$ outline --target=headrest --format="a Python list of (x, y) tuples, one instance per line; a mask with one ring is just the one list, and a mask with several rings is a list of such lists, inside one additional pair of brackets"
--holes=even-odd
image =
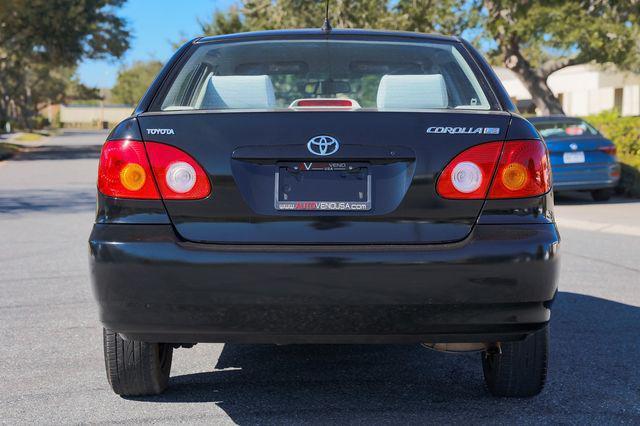
[(380, 81), (377, 94), (377, 109), (413, 109), (448, 108), (448, 97), (445, 83), (442, 74), (433, 74), (431, 75), (384, 75)]
[(251, 76), (219, 76), (211, 75), (205, 85), (203, 94), (198, 102), (198, 109), (223, 109), (227, 108), (238, 109), (269, 109), (276, 107), (274, 88), (269, 76), (265, 75)]

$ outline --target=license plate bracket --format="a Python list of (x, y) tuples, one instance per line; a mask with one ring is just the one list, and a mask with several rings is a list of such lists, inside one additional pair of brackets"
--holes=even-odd
[(294, 163), (280, 163), (276, 166), (275, 181), (275, 192), (274, 197), (276, 210), (299, 211), (366, 211), (371, 209), (371, 187), (372, 181), (369, 163), (321, 162), (298, 162)]

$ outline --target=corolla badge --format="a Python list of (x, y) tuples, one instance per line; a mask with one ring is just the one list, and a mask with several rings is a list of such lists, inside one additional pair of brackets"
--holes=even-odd
[(432, 126), (427, 128), (426, 133), (445, 134), (450, 134), (454, 135), (459, 134), (491, 134), (495, 135), (500, 134), (501, 130), (500, 128), (486, 127), (487, 128), (479, 127), (462, 127), (440, 126)]
[(333, 154), (339, 150), (339, 144), (338, 140), (333, 137), (325, 135), (320, 135), (312, 138), (308, 141), (307, 146), (308, 150), (313, 154), (321, 156), (328, 156)]

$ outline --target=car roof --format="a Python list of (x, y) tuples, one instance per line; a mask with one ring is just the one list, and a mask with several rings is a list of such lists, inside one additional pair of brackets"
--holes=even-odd
[(562, 115), (552, 115), (548, 116), (531, 117), (527, 119), (532, 123), (556, 122), (556, 123), (560, 122), (571, 123), (582, 123), (584, 120), (578, 117), (570, 117)]
[(401, 31), (376, 30), (360, 29), (336, 29), (326, 32), (321, 29), (290, 29), (288, 30), (275, 30), (248, 32), (203, 37), (196, 40), (196, 44), (213, 42), (236, 41), (246, 39), (278, 39), (316, 37), (324, 37), (328, 38), (337, 37), (347, 37), (352, 36), (365, 38), (369, 37), (378, 38), (396, 38), (418, 39), (436, 41), (461, 42), (459, 37)]

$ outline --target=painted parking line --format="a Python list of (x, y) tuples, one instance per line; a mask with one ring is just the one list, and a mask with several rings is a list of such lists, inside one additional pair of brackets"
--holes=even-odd
[(606, 223), (571, 219), (558, 219), (557, 222), (560, 229), (566, 228), (613, 234), (614, 234), (640, 237), (640, 227)]

